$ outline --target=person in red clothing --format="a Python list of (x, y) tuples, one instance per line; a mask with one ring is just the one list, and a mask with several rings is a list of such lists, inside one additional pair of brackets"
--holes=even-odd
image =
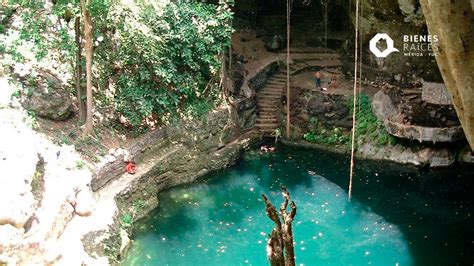
[(127, 166), (126, 167), (126, 172), (130, 174), (135, 174), (136, 168), (135, 164), (132, 162), (128, 162)]

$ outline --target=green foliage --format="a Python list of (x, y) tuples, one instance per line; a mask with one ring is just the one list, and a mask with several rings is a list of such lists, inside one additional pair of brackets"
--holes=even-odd
[(70, 143), (69, 138), (65, 135), (64, 135), (61, 140), (61, 143), (59, 144), (70, 145)]
[[(358, 104), (356, 116), (357, 118), (356, 131), (356, 135), (358, 139), (363, 142), (373, 142), (376, 144), (381, 146), (386, 145), (393, 145), (396, 143), (396, 139), (392, 136), (388, 134), (383, 123), (379, 120), (377, 118), (373, 113), (371, 101), (367, 95), (361, 94)], [(349, 100), (347, 104), (352, 115), (353, 112), (353, 103)]]
[[(161, 123), (168, 122), (183, 117), (198, 117), (208, 112), (217, 103), (219, 90), (216, 77), (220, 69), (220, 57), (228, 47), (232, 30), (229, 21), (233, 16), (227, 4), (208, 4), (201, 2), (180, 0), (165, 4), (159, 2), (138, 0), (126, 4), (121, 1), (112, 1), (92, 0), (88, 7), (92, 17), (94, 39), (93, 80), (94, 86), (97, 90), (94, 94), (96, 106), (112, 109), (125, 117), (134, 126), (146, 126), (145, 122), (151, 121)], [(75, 41), (74, 22), (76, 16), (80, 16), (83, 23), (79, 0), (58, 0), (50, 8), (46, 8), (44, 1), (18, 0), (10, 0), (8, 4), (16, 6), (23, 26), (18, 29), (18, 37), (14, 40), (1, 45), (0, 49), (11, 56), (16, 62), (25, 62), (32, 59), (23, 53), (23, 44), (29, 44), (37, 61), (53, 58), (66, 67), (70, 77), (74, 77), (75, 55), (77, 48)]]
[(337, 127), (333, 128), (332, 130), (328, 130), (328, 129), (324, 127), (317, 117), (310, 117), (310, 131), (303, 135), (304, 139), (309, 142), (327, 145), (347, 145), (350, 139), (344, 131)]
[(76, 160), (75, 165), (76, 163), (76, 168), (79, 169), (83, 169), (85, 166), (84, 162), (80, 160)]
[[(145, 1), (137, 4), (139, 8), (137, 12), (122, 6), (116, 6), (112, 14), (120, 12), (121, 16), (111, 15), (111, 24), (116, 25), (115, 41), (119, 48), (112, 55), (109, 50), (104, 53), (106, 61), (114, 61), (118, 71), (116, 107), (135, 126), (140, 125), (145, 119), (153, 115), (155, 119), (162, 122), (168, 120), (173, 116), (199, 116), (206, 112), (213, 107), (217, 94), (216, 86), (211, 86), (206, 90), (207, 81), (218, 73), (220, 66), (220, 60), (218, 56), (229, 43), (231, 30), (227, 23), (231, 16), (231, 12), (226, 7), (186, 1), (177, 1), (159, 8), (152, 4)], [(123, 13), (129, 18), (124, 20)]]
[(132, 203), (133, 212), (136, 213), (140, 212), (143, 208), (145, 206), (145, 202), (142, 200), (137, 200)]
[(122, 215), (120, 221), (122, 226), (125, 228), (131, 227), (133, 223), (133, 218), (131, 214), (130, 214), (127, 213)]
[(30, 109), (26, 109), (26, 113), (31, 119), (36, 120), (38, 116), (36, 112), (35, 111)]
[(315, 133), (313, 132), (309, 132), (305, 134), (304, 133), (303, 137), (306, 141), (311, 142), (317, 142), (318, 138), (318, 135)]

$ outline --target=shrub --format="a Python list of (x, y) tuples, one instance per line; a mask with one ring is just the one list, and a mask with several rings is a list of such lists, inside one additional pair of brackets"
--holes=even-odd
[[(362, 142), (373, 142), (376, 144), (381, 146), (389, 144), (392, 145), (396, 143), (396, 138), (390, 135), (387, 131), (384, 124), (374, 115), (371, 102), (368, 96), (363, 94), (360, 94), (359, 100), (357, 108), (356, 119), (356, 137)], [(348, 100), (347, 104), (350, 111), (351, 115), (353, 114), (353, 104), (351, 100)]]

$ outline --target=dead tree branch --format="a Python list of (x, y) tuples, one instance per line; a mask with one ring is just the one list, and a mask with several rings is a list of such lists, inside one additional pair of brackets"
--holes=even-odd
[[(272, 266), (295, 266), (295, 260), (292, 227), (292, 223), (297, 212), (296, 204), (292, 201), (289, 193), (286, 187), (282, 186), (284, 201), (281, 205), (280, 210), (280, 215), (277, 214), (276, 208), (263, 193), (262, 197), (264, 201), (267, 216), (275, 223), (275, 226), (271, 233), (267, 242), (267, 256)], [(288, 203), (291, 201), (290, 205), (291, 211), (287, 212)], [(282, 254), (284, 250), (285, 255)]]

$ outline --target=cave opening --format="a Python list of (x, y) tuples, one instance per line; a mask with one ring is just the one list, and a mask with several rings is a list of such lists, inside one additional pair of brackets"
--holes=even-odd
[[(311, 1), (294, 1), (292, 8), (290, 23), (291, 21), (291, 46), (298, 46), (321, 47), (325, 47), (325, 14), (327, 14), (327, 47), (331, 49), (340, 49), (344, 43), (353, 33), (354, 29), (350, 15), (349, 3), (341, 1), (321, 0), (313, 0)], [(248, 29), (255, 30), (259, 36), (264, 39), (269, 40), (276, 35), (286, 40), (286, 33), (287, 19), (286, 14), (287, 2), (282, 0), (241, 0), (236, 2), (234, 10), (235, 14), (234, 24), (237, 29)], [(327, 8), (324, 7), (327, 1)]]

